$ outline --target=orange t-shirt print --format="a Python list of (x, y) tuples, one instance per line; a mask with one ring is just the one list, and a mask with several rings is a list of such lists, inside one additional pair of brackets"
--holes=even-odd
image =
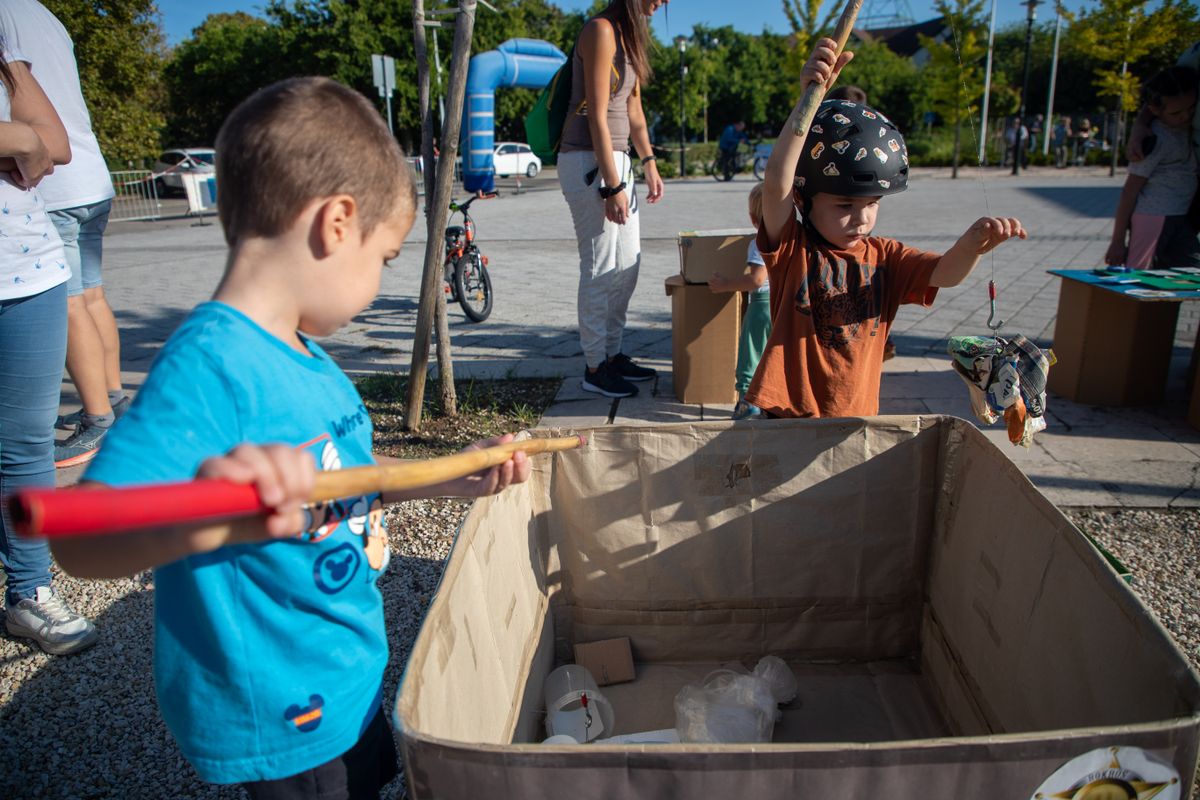
[(793, 215), (781, 236), (780, 245), (773, 251), (764, 250), (761, 234), (758, 243), (768, 270), (771, 289), (772, 332), (745, 400), (778, 417), (822, 417), (867, 416), (878, 414), (884, 344), (900, 304), (915, 303), (931, 305), (938, 291), (928, 283), (941, 255), (910, 248), (892, 239), (870, 237), (847, 250), (837, 250), (813, 234)]

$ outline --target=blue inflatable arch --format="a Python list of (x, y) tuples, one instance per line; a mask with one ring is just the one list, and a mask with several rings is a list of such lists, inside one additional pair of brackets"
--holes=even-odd
[(495, 90), (499, 87), (544, 88), (567, 58), (557, 47), (545, 41), (529, 39), (509, 39), (494, 50), (475, 55), (471, 58), (466, 84), (466, 98), (462, 128), (464, 160), (463, 177), (464, 188), (469, 191), (491, 191), (494, 187), (494, 167), (493, 160), (494, 136)]

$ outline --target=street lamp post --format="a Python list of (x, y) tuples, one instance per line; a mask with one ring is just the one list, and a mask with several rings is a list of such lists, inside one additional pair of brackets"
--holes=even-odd
[(687, 67), (684, 60), (684, 56), (687, 46), (688, 39), (682, 35), (675, 38), (675, 43), (679, 52), (680, 97), (679, 101), (680, 149), (680, 178), (686, 178), (686, 168), (685, 143), (686, 137), (685, 130), (685, 77), (687, 73)]
[(1021, 130), (1026, 114), (1026, 110), (1033, 25), (1036, 18), (1036, 8), (1042, 0), (1027, 0), (1021, 4), (1027, 6), (1027, 27), (1025, 45), (1022, 88), (1017, 122), (1014, 137), (1013, 167), (1012, 175), (1019, 176), (1022, 149), (1025, 145), (1021, 140)]

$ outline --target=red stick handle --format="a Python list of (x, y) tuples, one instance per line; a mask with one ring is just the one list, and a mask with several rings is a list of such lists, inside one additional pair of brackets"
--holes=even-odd
[(164, 484), (113, 491), (107, 487), (62, 489), (27, 490), (7, 498), (9, 513), (18, 533), (25, 536), (36, 535), (49, 537), (71, 535), (93, 535), (125, 530), (174, 524), (182, 520), (203, 521), (265, 513), (271, 510), (260, 502), (257, 490), (253, 484), (237, 484), (220, 480), (198, 480), (184, 483)]

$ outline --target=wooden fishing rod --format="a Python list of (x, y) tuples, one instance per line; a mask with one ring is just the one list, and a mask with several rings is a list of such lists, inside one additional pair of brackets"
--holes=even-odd
[[(18, 533), (25, 536), (56, 537), (104, 535), (140, 529), (264, 515), (273, 510), (260, 501), (255, 485), (204, 479), (185, 482), (126, 488), (93, 487), (23, 490), (7, 499), (9, 515)], [(587, 444), (582, 436), (527, 439), (431, 459), (319, 472), (307, 502), (317, 503), (348, 497), (419, 488), (466, 476), (492, 466), (502, 464), (519, 451), (530, 455), (574, 449)]]
[[(831, 87), (818, 83), (813, 83), (807, 87), (798, 102), (793, 123), (793, 131), (797, 136), (806, 137), (816, 113), (827, 91)], [(843, 52), (864, 0), (848, 0), (831, 37), (836, 43), (835, 58)]]

